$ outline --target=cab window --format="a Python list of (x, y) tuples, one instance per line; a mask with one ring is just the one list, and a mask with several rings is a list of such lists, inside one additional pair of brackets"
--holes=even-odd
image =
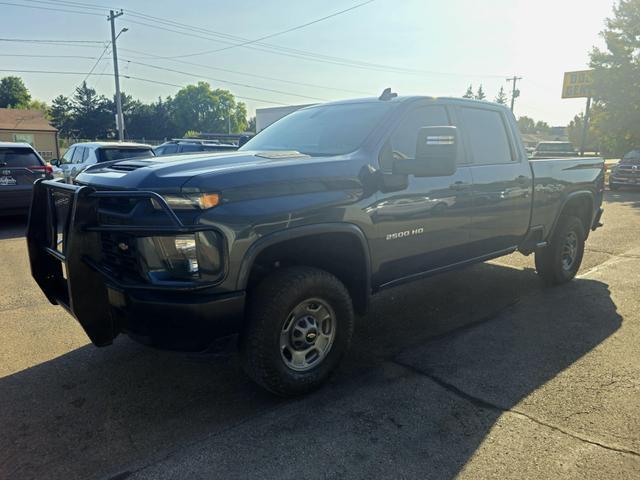
[(380, 165), (383, 171), (391, 171), (393, 162), (398, 160), (411, 159), (415, 158), (418, 134), (419, 130), (424, 127), (441, 126), (449, 126), (450, 122), (446, 110), (443, 106), (435, 105), (418, 107), (407, 113), (404, 118), (392, 134), (380, 159)]

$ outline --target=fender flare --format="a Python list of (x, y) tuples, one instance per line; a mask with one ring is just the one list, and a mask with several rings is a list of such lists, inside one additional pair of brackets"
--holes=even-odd
[[(580, 190), (568, 194), (563, 200), (547, 235), (547, 239), (550, 239), (553, 235), (557, 226), (562, 213), (569, 202), (577, 198), (585, 197), (591, 202), (590, 222), (592, 223), (595, 217), (596, 212), (595, 209), (595, 195), (590, 190)], [(587, 236), (591, 229), (591, 225), (584, 225)]]
[(322, 234), (338, 233), (349, 234), (357, 239), (364, 253), (365, 265), (366, 292), (371, 293), (371, 258), (370, 251), (367, 239), (363, 231), (355, 224), (343, 222), (336, 222), (334, 223), (325, 223), (301, 226), (279, 231), (263, 236), (253, 243), (246, 251), (241, 263), (237, 280), (237, 290), (245, 290), (247, 286), (251, 270), (255, 260), (262, 251), (269, 247), (285, 241)]

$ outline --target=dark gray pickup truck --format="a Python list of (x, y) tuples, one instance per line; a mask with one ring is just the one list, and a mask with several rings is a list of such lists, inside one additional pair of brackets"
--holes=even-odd
[(161, 348), (201, 349), (220, 337), (237, 338), (246, 372), (259, 384), (280, 395), (297, 395), (318, 387), (336, 366), (350, 345), (355, 315), (366, 312), (371, 294), (406, 282), (515, 252), (535, 253), (537, 270), (545, 282), (556, 285), (573, 279), (581, 263), (586, 238), (600, 223), (603, 188), (603, 160), (594, 158), (528, 160), (512, 113), (499, 105), (471, 100), (418, 97), (398, 97), (386, 90), (381, 97), (337, 102), (305, 108), (285, 117), (257, 135), (237, 152), (115, 161), (90, 167), (77, 177), (75, 186), (46, 180), (36, 182), (28, 229), (28, 246), (33, 276), (51, 302), (65, 307), (80, 323), (96, 346), (108, 346), (119, 333)]

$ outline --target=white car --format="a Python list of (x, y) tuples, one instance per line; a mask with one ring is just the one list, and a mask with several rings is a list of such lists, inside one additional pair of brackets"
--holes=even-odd
[(62, 158), (56, 161), (51, 162), (56, 168), (52, 169), (54, 178), (62, 178), (66, 182), (71, 183), (78, 174), (87, 167), (96, 163), (129, 158), (134, 158), (155, 156), (152, 146), (144, 144), (119, 142), (90, 142), (86, 143), (78, 143), (71, 145)]

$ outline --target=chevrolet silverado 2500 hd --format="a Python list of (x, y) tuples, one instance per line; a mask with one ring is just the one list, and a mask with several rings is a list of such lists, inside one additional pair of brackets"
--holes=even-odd
[(381, 97), (337, 102), (300, 109), (265, 129), (236, 152), (126, 160), (97, 164), (80, 173), (74, 185), (44, 180), (36, 181), (28, 229), (28, 246), (33, 276), (50, 301), (67, 309), (79, 322), (95, 345), (106, 346), (120, 333), (161, 348), (200, 349), (217, 337), (237, 338), (246, 373), (265, 388), (280, 395), (295, 395), (314, 389), (324, 381), (348, 349), (354, 327), (354, 315), (365, 312), (372, 294), (408, 281), (512, 253), (535, 254), (537, 272), (547, 284), (558, 284), (572, 280), (579, 268), (588, 234), (599, 226), (604, 183), (602, 158), (527, 159), (513, 115), (501, 105), (469, 100), (421, 97), (398, 97), (386, 90)]

